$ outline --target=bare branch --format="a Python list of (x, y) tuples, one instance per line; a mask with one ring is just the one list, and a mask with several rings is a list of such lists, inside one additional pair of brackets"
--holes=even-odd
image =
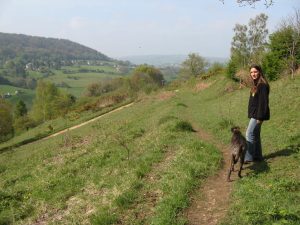
[[(253, 7), (255, 7), (255, 3), (263, 1), (261, 0), (236, 0), (236, 1), (240, 6), (244, 6), (249, 5)], [(273, 6), (274, 1), (272, 0), (264, 0), (264, 4), (266, 7), (267, 8), (271, 6), (272, 4)], [(225, 0), (218, 0), (221, 1), (224, 5), (225, 1)]]

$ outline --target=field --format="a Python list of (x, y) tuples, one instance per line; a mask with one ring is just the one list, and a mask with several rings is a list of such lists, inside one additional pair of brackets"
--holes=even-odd
[[(154, 95), (147, 96), (130, 107), (106, 116), (92, 124), (53, 138), (28, 144), (0, 154), (0, 224), (121, 224), (187, 224), (187, 219), (181, 212), (190, 205), (189, 195), (221, 166), (221, 154), (216, 147), (199, 139), (195, 130), (199, 127), (212, 134), (217, 141), (226, 145), (230, 142), (230, 126), (239, 125), (245, 131), (248, 121), (246, 112), (249, 90), (229, 81), (223, 76), (216, 76), (206, 80), (191, 80), (177, 90), (166, 90)], [(247, 165), (243, 172), (244, 178), (234, 183), (228, 214), (221, 224), (247, 225), (252, 224), (299, 224), (300, 220), (299, 194), (300, 190), (299, 146), (300, 140), (299, 90), (300, 79), (298, 75), (294, 81), (287, 78), (271, 83), (270, 105), (271, 109), (271, 120), (264, 123), (262, 127), (262, 139), (265, 161), (257, 164)]]
[[(0, 85), (0, 94), (11, 93), (12, 95), (11, 97), (7, 99), (10, 102), (14, 105), (20, 100), (24, 101), (28, 108), (31, 108), (35, 95), (35, 91), (33, 90), (21, 88), (16, 87), (8, 85)], [(15, 91), (19, 90), (19, 94), (17, 94), (16, 96)]]
[[(50, 81), (58, 85), (62, 89), (71, 94), (77, 97), (84, 95), (87, 86), (93, 83), (96, 83), (104, 79), (109, 79), (129, 75), (127, 74), (122, 74), (116, 71), (115, 67), (109, 66), (71, 66), (67, 67), (63, 67), (62, 70), (54, 70), (54, 75), (46, 77), (46, 80)], [(96, 71), (102, 71), (100, 72), (81, 72), (85, 70)], [(68, 84), (65, 88), (63, 83)], [(68, 71), (68, 73), (63, 73), (63, 71)]]
[[(35, 71), (28, 71), (28, 76), (37, 79), (44, 79), (51, 82), (55, 83), (58, 87), (66, 92), (71, 94), (77, 97), (81, 97), (85, 92), (88, 85), (94, 83), (98, 82), (104, 79), (109, 79), (122, 76), (126, 76), (129, 74), (122, 74), (115, 69), (112, 65), (106, 65), (104, 66), (66, 66), (59, 70), (53, 70), (54, 74), (45, 77), (42, 73)], [(0, 85), (0, 95), (9, 92), (14, 94), (16, 90), (21, 90), (21, 94), (20, 92), (19, 95), (14, 95), (8, 99), (13, 105), (19, 100), (23, 100), (29, 108), (31, 108), (35, 95), (35, 91), (33, 90), (16, 87), (8, 85)], [(68, 71), (68, 73), (63, 73), (63, 71)], [(11, 80), (11, 77), (5, 77)], [(81, 72), (85, 70), (89, 72)], [(92, 71), (99, 71), (97, 72), (91, 72)]]
[[(52, 70), (53, 74), (45, 76), (41, 72), (35, 71), (28, 71), (28, 76), (37, 79), (43, 79), (49, 81), (53, 83), (62, 90), (73, 95), (78, 98), (84, 96), (86, 92), (86, 89), (90, 84), (99, 82), (106, 79), (111, 79), (119, 77), (130, 76), (132, 68), (126, 73), (121, 73), (115, 68), (113, 64), (107, 64), (108, 65), (98, 66), (90, 66), (86, 65), (76, 66), (65, 66), (60, 69), (62, 70)], [(13, 95), (12, 97), (8, 99), (14, 106), (18, 100), (23, 100), (26, 104), (29, 109), (31, 108), (35, 95), (34, 90), (27, 89), (6, 85), (0, 85), (0, 95), (8, 92), (13, 93), (17, 90), (23, 91), (17, 96)], [(163, 69), (162, 72), (166, 74), (166, 80), (169, 81), (176, 77), (176, 71), (170, 71), (167, 69)], [(13, 78), (5, 77), (11, 80)]]

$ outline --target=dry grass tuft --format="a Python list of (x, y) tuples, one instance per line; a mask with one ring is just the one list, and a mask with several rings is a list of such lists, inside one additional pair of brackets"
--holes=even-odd
[(157, 97), (157, 99), (162, 100), (166, 100), (171, 98), (176, 95), (175, 94), (173, 91), (166, 91), (159, 93), (159, 95)]
[(211, 86), (212, 83), (208, 83), (201, 82), (197, 83), (194, 89), (195, 92), (198, 92), (206, 89), (210, 86)]

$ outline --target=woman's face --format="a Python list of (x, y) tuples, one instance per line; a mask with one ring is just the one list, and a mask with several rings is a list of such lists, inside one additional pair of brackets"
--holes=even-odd
[(251, 68), (250, 71), (250, 75), (253, 80), (257, 80), (258, 79), (260, 75), (259, 71), (255, 68)]

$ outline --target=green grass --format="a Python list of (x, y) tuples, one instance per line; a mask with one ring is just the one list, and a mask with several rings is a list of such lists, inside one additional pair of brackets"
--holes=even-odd
[[(36, 127), (32, 128), (27, 131), (24, 131), (19, 134), (16, 133), (14, 137), (6, 142), (0, 143), (0, 152), (9, 150), (10, 149), (21, 145), (33, 142), (57, 132), (73, 126), (79, 124), (88, 120), (104, 114), (114, 109), (127, 104), (132, 101), (129, 99), (123, 102), (104, 108), (95, 112), (90, 110), (86, 111), (80, 113), (72, 112), (68, 114), (64, 117), (59, 117), (55, 119), (47, 121)], [(51, 129), (48, 129), (50, 125)]]
[[(177, 92), (175, 96), (165, 100), (160, 100), (155, 96), (150, 96), (128, 108), (106, 116), (94, 123), (47, 140), (29, 144), (0, 154), (0, 224), (31, 224), (35, 222), (55, 224), (89, 223), (96, 224), (163, 224), (186, 224), (186, 220), (180, 212), (189, 205), (189, 196), (192, 191), (219, 168), (221, 160), (220, 152), (213, 146), (199, 140), (191, 124), (206, 130), (222, 143), (229, 144), (231, 133), (229, 128), (233, 125), (239, 125), (244, 133), (248, 123), (247, 108), (249, 89), (239, 89), (238, 85), (221, 76), (216, 76), (204, 81), (192, 80)], [(262, 140), (265, 162), (247, 166), (243, 173), (244, 177), (234, 183), (229, 212), (222, 224), (299, 224), (299, 199), (300, 183), (299, 152), (300, 135), (299, 97), (300, 78), (296, 76), (296, 80), (284, 79), (271, 83), (270, 105), (271, 111), (271, 120), (262, 124)], [(198, 81), (211, 84), (208, 88), (197, 92), (194, 87)]]
[[(11, 223), (15, 222), (24, 224), (44, 220), (48, 223), (59, 223), (64, 224), (73, 222), (84, 223), (88, 221), (95, 224), (103, 224), (101, 221), (106, 221), (104, 224), (110, 224), (123, 218), (126, 210), (130, 210), (143, 195), (144, 191), (151, 188), (147, 175), (153, 170), (153, 165), (164, 161), (166, 152), (171, 151), (175, 158), (171, 162), (171, 170), (162, 171), (162, 176), (156, 187), (165, 192), (165, 196), (158, 203), (162, 208), (166, 207), (165, 215), (173, 215), (168, 221), (176, 221), (176, 213), (186, 205), (176, 199), (183, 199), (188, 202), (188, 193), (199, 181), (194, 177), (205, 177), (212, 173), (219, 165), (220, 155), (216, 149), (199, 141), (194, 132), (176, 131), (175, 127), (180, 119), (171, 120), (159, 125), (161, 118), (172, 115), (177, 106), (173, 99), (163, 102), (150, 100), (138, 103), (133, 106), (106, 116), (93, 124), (47, 140), (22, 146), (11, 151), (6, 151), (0, 155), (1, 175), (0, 187), (2, 191), (0, 204), (1, 210), (0, 217), (4, 223)], [(155, 221), (163, 211), (159, 210), (146, 220)], [(178, 177), (183, 180), (182, 185), (178, 185)], [(168, 206), (169, 199), (175, 198)], [(207, 165), (207, 156), (211, 159)], [(5, 199), (14, 199), (9, 202)], [(127, 221), (133, 221), (129, 217)], [(196, 158), (194, 154), (199, 154)]]
[[(8, 92), (12, 94), (12, 96), (11, 97), (6, 99), (14, 105), (20, 100), (24, 101), (28, 109), (30, 109), (33, 103), (33, 100), (35, 96), (35, 91), (33, 90), (21, 88), (16, 87), (8, 85), (0, 85), (0, 94), (8, 93)], [(18, 91), (16, 90), (22, 91), (17, 95), (15, 95), (15, 91)]]
[[(83, 95), (88, 85), (99, 82), (100, 81), (105, 78), (112, 78), (122, 76), (121, 74), (117, 73), (115, 68), (108, 66), (71, 66), (67, 67), (63, 67), (62, 69), (72, 71), (75, 73), (66, 74), (61, 70), (54, 70), (55, 75), (52, 75), (46, 78), (46, 80), (50, 81), (56, 84), (60, 84), (64, 81), (69, 87), (67, 88), (60, 88), (62, 89), (69, 93), (73, 94), (74, 96), (79, 97)], [(89, 72), (87, 73), (79, 72), (80, 69), (101, 70), (105, 71), (103, 72), (105, 73), (101, 73)]]
[(103, 74), (88, 73), (84, 74), (83, 73), (77, 74), (64, 74), (59, 71), (60, 72), (56, 72), (56, 74), (45, 79), (51, 82), (56, 84), (60, 84), (61, 82), (65, 82), (70, 87), (68, 88), (61, 88), (64, 90), (68, 93), (70, 93), (77, 97), (79, 97), (83, 95), (88, 85), (99, 82), (100, 81), (105, 78), (111, 77), (111, 76)]
[[(266, 161), (246, 167), (244, 178), (234, 184), (229, 214), (222, 224), (299, 224), (300, 222), (300, 200), (299, 196), (300, 190), (300, 169), (299, 165), (300, 153), (299, 149), (300, 139), (300, 119), (299, 108), (300, 97), (299, 93), (300, 89), (300, 78), (299, 76), (294, 80), (286, 78), (271, 83), (270, 103), (271, 113), (271, 120), (265, 122), (262, 126), (262, 137), (263, 153)], [(180, 101), (185, 103), (189, 109), (186, 114), (186, 118), (197, 123), (203, 128), (213, 133), (220, 142), (229, 143), (230, 137), (230, 126), (237, 125), (241, 127), (244, 134), (248, 124), (247, 111), (247, 107), (249, 92), (247, 88), (241, 89), (227, 80), (216, 76), (215, 81), (212, 79), (204, 82), (213, 83), (208, 89), (198, 92), (184, 91), (180, 97)], [(227, 91), (231, 85), (233, 92)]]

